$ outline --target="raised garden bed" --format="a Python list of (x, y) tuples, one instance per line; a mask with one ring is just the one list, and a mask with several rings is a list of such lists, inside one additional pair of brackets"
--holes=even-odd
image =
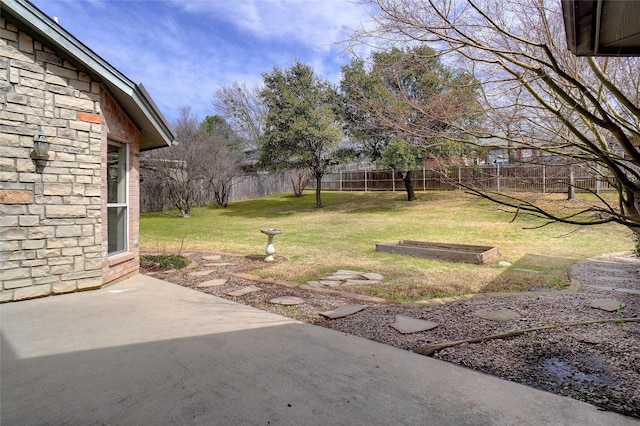
[(405, 240), (398, 240), (379, 243), (376, 244), (376, 251), (400, 254), (452, 262), (460, 262), (476, 264), (484, 264), (490, 262), (498, 253), (498, 247), (452, 244), (428, 242)]

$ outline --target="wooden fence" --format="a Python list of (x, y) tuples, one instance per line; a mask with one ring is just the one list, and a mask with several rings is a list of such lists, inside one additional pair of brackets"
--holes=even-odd
[[(413, 172), (414, 190), (419, 191), (456, 189), (461, 185), (477, 187), (492, 191), (522, 191), (547, 193), (560, 192), (567, 192), (572, 178), (575, 191), (587, 190), (597, 192), (615, 189), (608, 182), (589, 173), (584, 167), (564, 165), (496, 165), (492, 166), (462, 166), (450, 167), (443, 173), (439, 170), (425, 168)], [(322, 190), (335, 191), (405, 191), (404, 182), (391, 170), (345, 170), (326, 174), (322, 181)], [(234, 180), (229, 200), (232, 201), (258, 197), (292, 190), (290, 173), (250, 173)], [(159, 182), (151, 178), (145, 178), (140, 185), (140, 207), (142, 212), (169, 209), (174, 207), (168, 201)], [(215, 205), (214, 193), (206, 191), (202, 191), (196, 205)], [(315, 189), (315, 180), (311, 178), (307, 190)]]
[[(489, 166), (453, 166), (444, 171), (425, 168), (412, 172), (414, 189), (418, 191), (455, 189), (461, 186), (471, 186), (493, 191), (522, 191), (547, 193), (558, 192), (567, 192), (573, 178), (573, 187), (577, 190), (601, 191), (614, 189), (607, 181), (590, 174), (586, 168), (575, 165), (493, 165)], [(348, 171), (337, 171), (324, 175), (322, 182), (322, 190), (341, 191), (405, 191), (404, 183), (393, 170), (350, 170)], [(315, 188), (315, 181), (309, 182), (309, 188)]]
[[(290, 174), (285, 172), (279, 173), (248, 173), (238, 178), (234, 179), (230, 194), (229, 201), (233, 201), (259, 197), (281, 192), (292, 191), (291, 186)], [(161, 183), (147, 174), (140, 184), (140, 208), (142, 212), (153, 211), (157, 211), (174, 208), (165, 195)], [(215, 204), (215, 198), (213, 192), (203, 190), (199, 195), (196, 205), (198, 206)]]

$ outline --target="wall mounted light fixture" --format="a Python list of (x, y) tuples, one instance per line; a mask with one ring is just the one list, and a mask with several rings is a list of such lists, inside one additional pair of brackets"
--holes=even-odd
[(48, 158), (49, 144), (48, 140), (45, 134), (39, 129), (34, 132), (34, 153), (33, 158), (37, 160), (45, 160)]
[(33, 137), (34, 143), (34, 149), (31, 156), (35, 164), (36, 169), (36, 173), (43, 173), (46, 164), (48, 159), (48, 153), (50, 146), (49, 142), (46, 136), (42, 130), (39, 128), (35, 132)]

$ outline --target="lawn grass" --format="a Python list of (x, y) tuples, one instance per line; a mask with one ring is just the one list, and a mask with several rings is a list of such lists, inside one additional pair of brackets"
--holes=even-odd
[[(256, 272), (266, 276), (298, 282), (305, 282), (338, 269), (367, 270), (385, 275), (385, 282), (378, 287), (353, 288), (358, 292), (400, 301), (412, 301), (441, 296), (493, 291), (524, 291), (539, 288), (559, 288), (568, 285), (567, 270), (577, 260), (602, 253), (633, 250), (633, 242), (627, 229), (618, 225), (587, 227), (554, 224), (540, 228), (542, 220), (521, 215), (513, 222), (514, 215), (495, 204), (460, 191), (418, 192), (418, 201), (406, 202), (402, 192), (323, 192), (323, 209), (315, 209), (312, 194), (296, 199), (285, 193), (230, 203), (229, 208), (205, 207), (193, 208), (191, 219), (183, 219), (176, 210), (141, 214), (140, 226), (141, 247), (148, 250), (167, 251), (206, 250), (244, 254), (262, 254), (266, 243), (266, 236), (259, 232), (260, 228), (270, 227), (282, 229), (284, 233), (275, 237), (276, 255), (287, 259)], [(501, 259), (510, 262), (515, 266), (508, 270), (492, 264), (483, 266), (435, 261), (375, 251), (375, 243), (390, 240), (413, 240), (480, 245), (498, 246)], [(562, 200), (564, 195), (523, 194), (543, 203)], [(564, 209), (580, 209), (583, 201), (563, 202)]]

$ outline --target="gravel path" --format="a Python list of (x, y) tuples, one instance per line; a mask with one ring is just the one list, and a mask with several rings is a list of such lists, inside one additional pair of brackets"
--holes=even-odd
[[(152, 264), (142, 264), (143, 272), (161, 279), (328, 328), (362, 337), (411, 351), (430, 344), (485, 336), (515, 330), (584, 321), (640, 317), (640, 260), (628, 254), (603, 255), (577, 263), (572, 269), (571, 291), (534, 293), (523, 295), (497, 295), (462, 298), (448, 303), (404, 304), (375, 302), (354, 294), (321, 292), (289, 283), (278, 283), (248, 275), (242, 272), (265, 265), (260, 259), (222, 254), (217, 262), (211, 262), (211, 253), (190, 253), (190, 267), (179, 271), (161, 271)], [(566, 327), (528, 333), (518, 336), (450, 347), (436, 352), (433, 357), (551, 392), (591, 403), (605, 409), (640, 418), (640, 322), (616, 322)], [(410, 334), (401, 334), (390, 326), (398, 314), (439, 323), (438, 327), (428, 331)], [(519, 313), (519, 318), (507, 321), (495, 321), (480, 318), (474, 313), (481, 309), (509, 309)], [(353, 315), (331, 320), (318, 314), (347, 304), (365, 304), (367, 308)], [(590, 307), (592, 299), (614, 299), (624, 304), (624, 308), (611, 312)], [(287, 295), (296, 296), (305, 300), (302, 305), (286, 306), (269, 303), (270, 299)], [(250, 285), (256, 286), (262, 290), (238, 297), (228, 296), (228, 292)], [(198, 284), (215, 278), (227, 278), (226, 284), (197, 289)]]

